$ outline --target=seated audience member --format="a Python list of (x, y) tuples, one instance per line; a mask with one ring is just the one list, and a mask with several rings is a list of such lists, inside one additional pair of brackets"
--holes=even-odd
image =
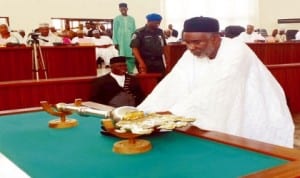
[(53, 26), (52, 26), (48, 29), (50, 29), (50, 33), (54, 35), (59, 36), (59, 33), (58, 33), (56, 28)]
[(107, 29), (106, 28), (101, 22), (99, 25), (98, 23), (98, 28), (101, 32), (101, 35), (109, 36), (111, 38), (112, 37), (112, 33), (111, 30)]
[(218, 20), (208, 17), (195, 17), (185, 21), (183, 29), (183, 40), (186, 45), (187, 50), (174, 67), (154, 89), (150, 95), (138, 106), (138, 109), (147, 112), (159, 112), (172, 113), (179, 116), (197, 118), (193, 125), (205, 130), (211, 130), (225, 133), (287, 147), (293, 147), (294, 137), (294, 124), (289, 110), (284, 92), (280, 85), (271, 73), (250, 48), (245, 43), (229, 38), (221, 38), (219, 34), (219, 25)]
[(51, 33), (50, 32), (49, 24), (47, 23), (43, 23), (39, 25), (39, 29), (40, 35), (38, 39), (39, 40), (39, 44), (42, 46), (53, 46), (54, 43), (63, 43), (62, 38)]
[(125, 106), (136, 106), (144, 99), (144, 95), (141, 89), (138, 81), (136, 77), (127, 74), (126, 57), (115, 57), (110, 60), (111, 72), (105, 75), (98, 78), (94, 81), (91, 100), (95, 102), (112, 106), (116, 107)]
[(70, 39), (70, 34), (66, 32), (62, 32), (60, 36), (61, 36), (63, 44), (66, 45), (68, 45), (72, 44), (71, 37)]
[(77, 32), (77, 36), (72, 39), (71, 42), (73, 44), (77, 44), (81, 46), (89, 46), (94, 45), (92, 39), (92, 38), (85, 36), (85, 35), (84, 31), (80, 30), (78, 31)]
[(83, 30), (84, 34), (86, 35), (84, 36), (87, 36), (89, 31), (91, 30), (91, 23), (94, 23), (91, 21), (87, 21), (86, 23), (85, 21), (85, 26)]
[(92, 39), (93, 42), (96, 47), (96, 58), (98, 59), (99, 57), (103, 59), (104, 61), (105, 66), (109, 66), (110, 59), (114, 57), (119, 56), (118, 53), (118, 52), (113, 44), (113, 42), (111, 38), (109, 36), (101, 35), (99, 30), (95, 30), (93, 31), (93, 35), (94, 37)]
[(64, 34), (64, 36), (67, 36), (71, 39), (75, 37), (76, 35), (76, 33), (72, 30), (71, 29), (69, 23), (65, 23), (65, 28), (62, 32), (61, 34)]
[(168, 25), (168, 29), (170, 32), (171, 36), (177, 38), (178, 36), (178, 31), (174, 29), (173, 30), (173, 25), (171, 24)]
[(10, 33), (9, 29), (8, 31), (8, 26), (5, 24), (0, 24), (0, 46), (8, 46), (14, 44), (18, 44), (20, 43), (17, 37)]
[(246, 31), (245, 32), (241, 32), (237, 37), (234, 38), (237, 39), (246, 43), (258, 42), (265, 41), (265, 38), (261, 35), (254, 31), (254, 26), (252, 25), (247, 25)]
[(279, 29), (279, 33), (277, 34), (276, 39), (280, 42), (286, 42), (287, 40), (286, 36), (285, 31), (284, 29)]
[(87, 33), (86, 35), (89, 37), (93, 37), (93, 31), (97, 29), (96, 23), (92, 22), (90, 22), (90, 28)]
[(21, 44), (25, 46), (25, 45), (27, 42), (27, 37), (24, 35), (26, 35), (24, 30), (20, 30), (16, 31), (11, 32), (11, 35), (15, 36), (18, 40), (19, 42), (19, 44)]
[(298, 31), (295, 35), (295, 40), (300, 40), (300, 31)]
[(178, 41), (176, 37), (172, 36), (171, 35), (171, 31), (169, 30), (165, 30), (164, 32), (165, 38), (167, 43), (171, 43), (176, 42)]
[(279, 42), (278, 38), (277, 40), (278, 29), (275, 29), (271, 32), (273, 33), (269, 36), (268, 36), (265, 38), (266, 42), (270, 43)]
[(19, 30), (19, 32), (18, 32), (21, 38), (20, 41), (20, 43), (26, 44), (27, 40), (26, 34), (24, 30)]
[(78, 26), (78, 30), (77, 28), (76, 34), (77, 32), (77, 31), (85, 31), (84, 30), (84, 25), (83, 24), (79, 24)]

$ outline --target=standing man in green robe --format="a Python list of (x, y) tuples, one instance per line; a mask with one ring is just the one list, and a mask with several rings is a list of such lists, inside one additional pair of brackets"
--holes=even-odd
[(136, 30), (135, 19), (127, 14), (128, 9), (126, 3), (120, 3), (119, 5), (119, 9), (121, 13), (121, 14), (114, 18), (113, 23), (113, 40), (114, 44), (118, 45), (119, 53), (120, 56), (125, 56), (126, 58), (126, 62), (129, 74), (132, 74), (135, 68), (135, 59), (133, 55), (131, 47), (130, 48), (131, 37), (134, 31)]

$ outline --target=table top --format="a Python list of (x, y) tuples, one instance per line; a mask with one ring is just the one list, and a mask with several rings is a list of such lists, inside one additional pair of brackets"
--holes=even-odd
[(91, 117), (84, 117), (74, 114), (70, 118), (76, 118), (80, 124), (77, 127), (68, 129), (54, 129), (48, 128), (48, 123), (53, 117), (45, 112), (40, 111), (9, 115), (0, 116), (0, 151), (13, 162), (28, 174), (33, 177), (133, 177), (199, 177), (199, 175), (205, 175), (205, 177), (239, 177), (258, 172), (260, 173), (254, 175), (278, 175), (278, 172), (287, 171), (293, 175), (300, 175), (299, 151), (252, 141), (215, 132), (207, 132), (192, 128), (165, 133), (158, 133), (141, 138), (151, 141), (153, 149), (148, 152), (142, 154), (132, 155), (123, 155), (112, 152), (113, 144), (121, 139), (115, 137), (102, 135), (100, 133), (100, 122), (101, 118)]

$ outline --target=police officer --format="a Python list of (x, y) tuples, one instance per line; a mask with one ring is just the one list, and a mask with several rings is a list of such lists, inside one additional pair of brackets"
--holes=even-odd
[(153, 13), (146, 16), (147, 24), (143, 27), (138, 29), (134, 32), (130, 46), (137, 61), (137, 65), (138, 67), (139, 73), (165, 73), (164, 56), (164, 47), (166, 43), (163, 32), (159, 27), (162, 17), (158, 14)]

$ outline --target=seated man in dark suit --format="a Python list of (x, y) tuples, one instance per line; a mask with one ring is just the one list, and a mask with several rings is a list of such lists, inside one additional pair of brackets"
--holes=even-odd
[(127, 74), (126, 57), (121, 57), (117, 57), (111, 58), (110, 62), (111, 68), (111, 72), (107, 74), (96, 79), (93, 85), (91, 102), (92, 101), (116, 107), (125, 106), (135, 106), (139, 104), (145, 97), (141, 89), (138, 81), (136, 77)]
[(170, 29), (171, 35), (172, 36), (177, 38), (178, 36), (178, 31), (174, 29), (173, 30), (173, 26), (174, 25), (170, 24), (168, 26), (169, 31)]

